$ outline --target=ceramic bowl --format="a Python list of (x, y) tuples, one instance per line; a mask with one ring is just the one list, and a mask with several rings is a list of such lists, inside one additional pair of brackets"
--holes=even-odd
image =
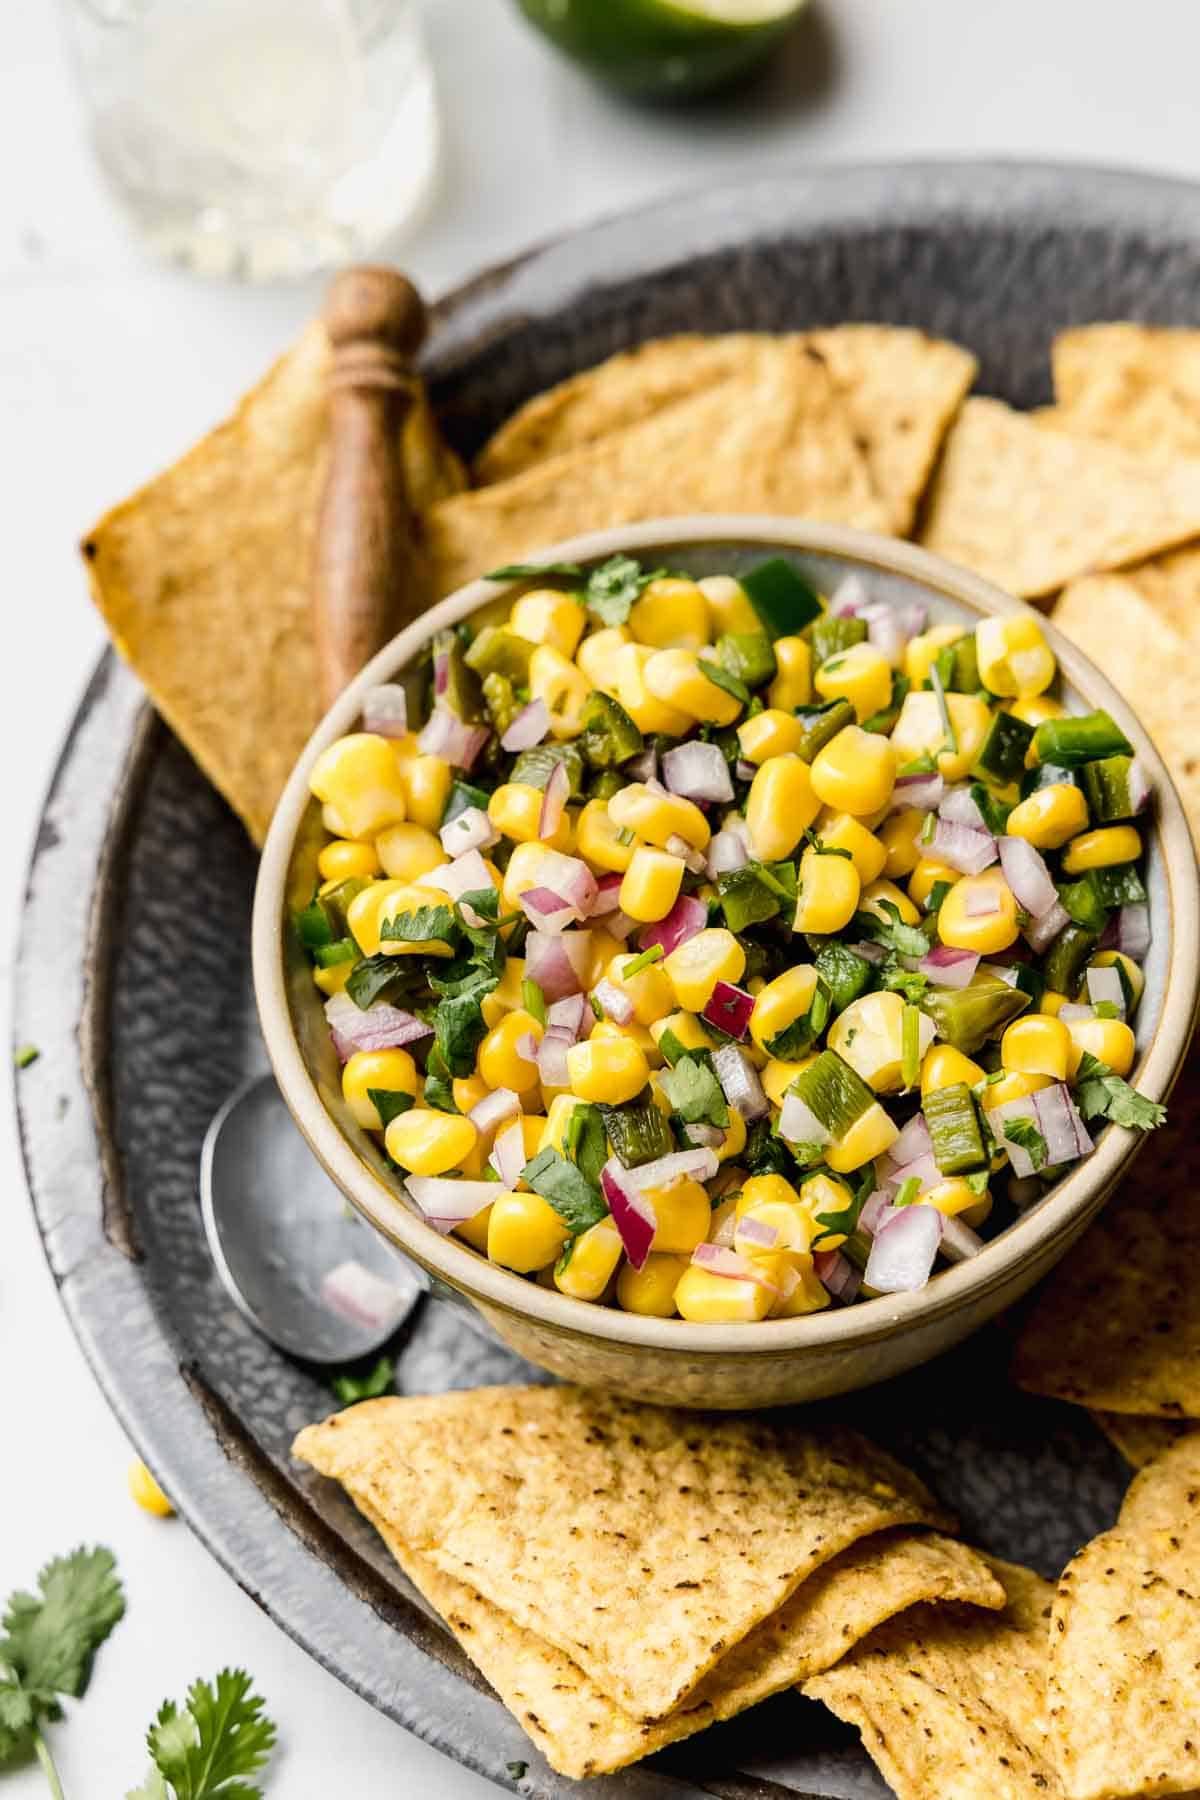
[[(390, 1242), (429, 1273), (437, 1289), (473, 1306), (506, 1346), (555, 1375), (654, 1402), (696, 1407), (751, 1408), (814, 1400), (892, 1377), (948, 1349), (1018, 1299), (1070, 1249), (1130, 1166), (1140, 1135), (1111, 1126), (1101, 1134), (1096, 1150), (972, 1260), (942, 1270), (919, 1292), (882, 1297), (800, 1318), (731, 1326), (650, 1319), (572, 1299), (491, 1264), (456, 1238), (443, 1238), (403, 1199), (375, 1141), (357, 1125), (341, 1097), (339, 1068), (307, 961), (288, 923), (293, 906), (311, 896), (322, 829), (307, 775), (328, 743), (357, 726), (364, 691), (409, 669), (435, 631), (461, 621), (506, 592), (501, 584), (477, 581), (409, 624), (367, 667), (322, 720), (291, 776), (270, 829), (257, 883), (253, 932), (254, 983), (266, 1045), (283, 1097), (315, 1154), (346, 1197)], [(856, 570), (886, 599), (927, 601), (934, 622), (1016, 612), (1021, 605), (984, 581), (905, 543), (806, 521), (732, 516), (657, 521), (590, 534), (546, 551), (546, 558), (588, 563), (622, 551), (698, 575), (739, 571), (768, 555), (784, 555), (825, 593)], [(1112, 712), (1150, 772), (1156, 793), (1147, 876), (1153, 935), (1138, 1019), (1138, 1062), (1131, 1079), (1152, 1099), (1165, 1098), (1181, 1065), (1195, 1022), (1199, 981), (1200, 884), (1186, 817), (1160, 757), (1128, 705), (1082, 653), (1047, 625), (1045, 629), (1061, 665), (1064, 698), (1082, 711), (1101, 706)]]

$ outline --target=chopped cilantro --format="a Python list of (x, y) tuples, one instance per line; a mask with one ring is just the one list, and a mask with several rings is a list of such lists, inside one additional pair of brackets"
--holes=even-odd
[(709, 681), (745, 706), (750, 703), (750, 692), (745, 683), (718, 663), (703, 657), (697, 659), (700, 670)]
[(459, 1109), (453, 1097), (450, 1072), (439, 1050), (436, 1046), (429, 1051), (426, 1062), (426, 1076), (423, 1088), (423, 1096), (428, 1106), (436, 1110), (457, 1114)]
[(857, 1189), (849, 1196), (845, 1207), (833, 1213), (815, 1215), (815, 1222), (825, 1229), (813, 1240), (812, 1248), (817, 1250), (825, 1236), (850, 1236), (857, 1228), (863, 1207), (876, 1185), (874, 1163), (867, 1163), (863, 1171)]
[(686, 1124), (708, 1124), (724, 1129), (728, 1128), (730, 1119), (727, 1102), (710, 1060), (685, 1052), (671, 1069), (660, 1077), (660, 1084), (678, 1118)]
[(937, 765), (931, 752), (925, 751), (898, 768), (897, 775), (901, 777), (936, 772)]
[(1097, 1058), (1085, 1052), (1077, 1070), (1075, 1100), (1084, 1121), (1103, 1118), (1127, 1128), (1148, 1131), (1160, 1127), (1166, 1120), (1166, 1107), (1145, 1098)]
[(599, 1107), (590, 1103), (577, 1103), (572, 1110), (564, 1136), (567, 1155), (592, 1187), (599, 1188), (601, 1171), (607, 1159), (607, 1137), (604, 1120)]
[(529, 976), (522, 978), (521, 988), (523, 1008), (541, 1025), (545, 1026), (547, 1019), (547, 1007), (544, 993), (540, 985)]
[(455, 915), (450, 905), (421, 906), (413, 912), (404, 912), (382, 922), (379, 930), (380, 942), (417, 942), (450, 941), (455, 928)]
[(413, 1095), (401, 1090), (388, 1090), (376, 1088), (367, 1088), (367, 1098), (376, 1109), (384, 1129), (395, 1118), (411, 1109), (415, 1103)]
[(916, 927), (904, 924), (895, 903), (885, 899), (878, 902), (880, 910), (887, 916), (881, 919), (875, 912), (861, 911), (855, 914), (852, 924), (854, 931), (862, 938), (878, 943), (900, 956), (924, 957), (930, 949), (928, 936)]
[(1024, 1150), (1029, 1157), (1035, 1171), (1044, 1167), (1048, 1159), (1048, 1151), (1045, 1139), (1034, 1123), (1026, 1118), (1011, 1118), (1004, 1121), (1004, 1135), (1006, 1139)]
[(673, 1067), (682, 1056), (689, 1053), (677, 1034), (668, 1027), (661, 1034), (657, 1042), (657, 1047), (667, 1063)]
[(529, 1187), (547, 1201), (560, 1216), (572, 1236), (577, 1235), (606, 1217), (609, 1209), (601, 1195), (577, 1166), (551, 1147), (547, 1147), (524, 1165), (522, 1177)]

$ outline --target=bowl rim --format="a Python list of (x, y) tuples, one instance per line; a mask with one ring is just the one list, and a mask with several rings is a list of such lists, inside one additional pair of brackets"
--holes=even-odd
[[(358, 720), (364, 693), (409, 665), (432, 636), (522, 584), (479, 579), (459, 589), (406, 626), (367, 664), (320, 721), (292, 770), (272, 819), (259, 868), (253, 908), (252, 955), (255, 994), (268, 1057), (289, 1111), (320, 1163), (357, 1210), (401, 1252), (474, 1303), (516, 1316), (555, 1334), (700, 1359), (845, 1351), (882, 1341), (906, 1326), (926, 1327), (1008, 1284), (1021, 1264), (1053, 1261), (1115, 1184), (1143, 1140), (1143, 1134), (1110, 1125), (1092, 1155), (975, 1257), (939, 1271), (933, 1287), (794, 1318), (722, 1325), (650, 1318), (572, 1298), (493, 1264), (462, 1242), (435, 1232), (361, 1157), (324, 1104), (299, 1047), (286, 991), (283, 921), (289, 869), (296, 838), (310, 798), (307, 775), (320, 752)], [(910, 543), (843, 526), (790, 517), (723, 514), (661, 518), (584, 533), (548, 547), (526, 560), (589, 562), (620, 552), (720, 545), (831, 556), (908, 579), (978, 615), (1033, 611), (981, 577)], [(1110, 711), (1149, 769), (1158, 800), (1154, 827), (1162, 849), (1170, 938), (1169, 974), (1159, 1018), (1134, 1074), (1139, 1088), (1154, 1100), (1164, 1100), (1179, 1072), (1200, 1008), (1200, 872), (1186, 815), (1168, 770), (1148, 734), (1122, 696), (1094, 664), (1041, 613), (1037, 615), (1063, 670), (1084, 697)], [(1177, 966), (1191, 972), (1184, 986), (1174, 976)]]

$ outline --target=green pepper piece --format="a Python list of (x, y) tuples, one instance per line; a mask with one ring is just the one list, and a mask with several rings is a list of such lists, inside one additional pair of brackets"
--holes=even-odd
[(865, 991), (871, 978), (872, 963), (835, 939), (829, 939), (814, 956), (815, 967), (829, 990), (832, 1010), (835, 1015), (841, 1012)]
[(536, 646), (506, 625), (498, 626), (485, 626), (465, 653), (464, 662), (482, 678), (490, 674), (501, 675), (515, 686), (528, 685), (531, 657)]
[(1085, 715), (1070, 715), (1044, 721), (1035, 729), (1034, 748), (1039, 761), (1077, 768), (1088, 762), (1118, 755), (1133, 756), (1133, 747), (1107, 712), (1099, 710)]
[(600, 799), (606, 801), (628, 784), (626, 777), (616, 770), (606, 769), (595, 772), (589, 786), (588, 797), (592, 799)]
[(1127, 905), (1146, 903), (1147, 891), (1135, 864), (1130, 863), (1090, 871), (1092, 881), (1103, 905), (1114, 910)]
[(460, 779), (456, 779), (452, 782), (441, 823), (444, 827), (462, 812), (471, 808), (477, 808), (486, 812), (491, 797), (486, 791)]
[(512, 681), (506, 676), (498, 672), (489, 672), (482, 677), (482, 687), (484, 707), (497, 737), (502, 736), (522, 709), (522, 702), (517, 699)]
[(467, 666), (462, 640), (452, 628), (435, 633), (431, 647), (435, 667), (442, 654), (446, 659), (446, 687), (437, 700), (465, 721), (479, 721), (482, 709), (482, 693), (480, 681), (475, 671)]
[(875, 1102), (875, 1096), (860, 1076), (833, 1051), (826, 1049), (806, 1068), (795, 1077), (788, 1091), (798, 1095), (835, 1141), (840, 1141), (854, 1124)]
[(739, 869), (722, 873), (718, 878), (718, 889), (727, 928), (736, 935), (742, 933), (750, 926), (774, 918), (783, 910), (789, 918), (794, 914), (796, 899), (796, 870), (791, 862), (764, 864), (751, 861)]
[(796, 715), (801, 725), (803, 734), (796, 752), (803, 761), (811, 763), (817, 752), (848, 725), (855, 723), (856, 715), (852, 703), (844, 699), (837, 699), (819, 706), (796, 709)]
[(862, 723), (862, 728), (869, 732), (886, 735), (893, 730), (898, 719), (904, 701), (911, 687), (910, 678), (896, 670), (892, 676), (891, 698), (887, 707), (865, 719)]
[(619, 1106), (601, 1104), (600, 1109), (613, 1152), (626, 1169), (635, 1168), (671, 1153), (674, 1146), (666, 1119), (646, 1088), (634, 1100)]
[(1013, 985), (1030, 998), (1030, 1010), (1034, 1012), (1039, 1010), (1044, 995), (1046, 983), (1041, 969), (1032, 964), (1019, 962), (1012, 965)]
[(928, 1094), (923, 1101), (923, 1112), (929, 1131), (935, 1161), (940, 1172), (949, 1176), (961, 1174), (985, 1166), (986, 1155), (975, 1103), (969, 1087), (964, 1083), (956, 1083)]
[(545, 789), (554, 770), (560, 764), (566, 767), (569, 783), (569, 797), (574, 800), (581, 798), (584, 790), (585, 765), (579, 748), (573, 743), (542, 744), (521, 752), (516, 759), (509, 777), (510, 782), (525, 784), (541, 790)]
[(717, 642), (718, 660), (725, 669), (751, 689), (762, 686), (775, 678), (777, 666), (770, 638), (764, 632), (754, 633), (731, 633), (722, 635)]
[(741, 584), (761, 621), (765, 632), (772, 640), (778, 637), (796, 635), (821, 614), (821, 603), (814, 589), (784, 557), (776, 557), (759, 564), (741, 578)]
[(1025, 768), (1026, 755), (1034, 735), (1033, 728), (1010, 714), (997, 712), (993, 716), (987, 735), (976, 759), (975, 768), (979, 773), (1003, 783), (1019, 780)]
[(1137, 812), (1131, 780), (1133, 757), (1124, 755), (1116, 755), (1086, 763), (1080, 771), (1080, 782), (1087, 799), (1090, 813), (1097, 824), (1106, 824), (1132, 818)]
[(295, 912), (294, 917), (295, 928), (306, 949), (312, 953), (332, 943), (337, 935), (334, 925), (321, 898), (315, 896), (308, 906)]
[(1058, 889), (1059, 900), (1074, 923), (1099, 936), (1104, 930), (1109, 920), (1109, 912), (1094, 877), (1094, 872), (1089, 871), (1076, 881), (1060, 885)]
[(1026, 770), (1021, 780), (1020, 792), (1023, 799), (1047, 786), (1054, 785), (1067, 785), (1080, 786), (1080, 781), (1075, 769), (1057, 763), (1041, 764)]
[(1013, 809), (1012, 805), (1000, 799), (983, 782), (973, 782), (970, 788), (971, 795), (983, 816), (987, 830), (997, 836), (1005, 834), (1008, 819)]
[(838, 616), (826, 613), (813, 622), (808, 632), (811, 646), (814, 670), (818, 669), (831, 658), (866, 640), (868, 635), (867, 621), (851, 616)]
[(933, 1020), (941, 1037), (966, 1054), (972, 1054), (1029, 1006), (1029, 996), (998, 977), (978, 974), (966, 988), (956, 990), (929, 986), (919, 1001), (922, 1010)]
[(614, 698), (595, 689), (585, 702), (582, 713), (582, 735), (578, 743), (588, 763), (597, 768), (610, 769), (642, 753), (644, 746), (643, 735), (625, 710)]
[(1047, 985), (1053, 992), (1071, 994), (1078, 985), (1084, 965), (1096, 947), (1099, 935), (1073, 922), (1063, 930), (1050, 946), (1043, 961), (1043, 971)]

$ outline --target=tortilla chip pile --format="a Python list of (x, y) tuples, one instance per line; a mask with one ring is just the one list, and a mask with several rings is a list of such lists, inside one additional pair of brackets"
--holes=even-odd
[(762, 1419), (674, 1413), (567, 1387), (477, 1389), (438, 1397), (368, 1401), (301, 1432), (294, 1454), (341, 1484), (552, 1765), (576, 1778), (617, 1769), (831, 1667), (874, 1628), (906, 1609), (953, 1601), (961, 1617), (1006, 1606), (1006, 1586), (983, 1556), (943, 1534), (948, 1521), (918, 1480), (852, 1431), (802, 1431)]

